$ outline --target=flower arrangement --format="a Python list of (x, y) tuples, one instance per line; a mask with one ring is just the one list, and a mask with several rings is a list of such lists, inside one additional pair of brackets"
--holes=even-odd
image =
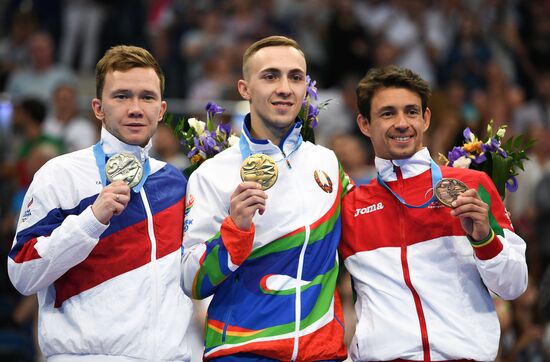
[(214, 120), (215, 116), (223, 113), (225, 109), (212, 102), (208, 102), (205, 108), (207, 117), (205, 122), (194, 118), (180, 119), (174, 127), (172, 114), (167, 116), (166, 121), (173, 130), (174, 135), (179, 138), (189, 159), (192, 164), (183, 172), (188, 176), (207, 159), (213, 157), (218, 153), (238, 142), (239, 138), (233, 134), (231, 124), (221, 122), (215, 127)]
[(314, 129), (318, 123), (318, 116), (321, 110), (325, 109), (328, 105), (331, 99), (318, 103), (318, 94), (316, 86), (316, 81), (311, 79), (309, 75), (306, 77), (307, 91), (298, 116), (303, 122), (301, 133), (304, 141), (309, 141), (315, 143)]
[(528, 159), (526, 152), (536, 142), (533, 140), (526, 141), (523, 135), (518, 136), (517, 138), (511, 137), (503, 144), (502, 142), (506, 131), (506, 125), (501, 126), (493, 135), (493, 121), (491, 120), (487, 127), (488, 138), (482, 142), (468, 127), (463, 132), (465, 140), (463, 145), (459, 147), (455, 146), (446, 157), (440, 153), (440, 159), (448, 166), (453, 167), (470, 168), (483, 171), (487, 173), (493, 181), (502, 199), (504, 200), (506, 189), (510, 192), (515, 192), (519, 186), (516, 177), (518, 174), (518, 169), (524, 170), (523, 161)]

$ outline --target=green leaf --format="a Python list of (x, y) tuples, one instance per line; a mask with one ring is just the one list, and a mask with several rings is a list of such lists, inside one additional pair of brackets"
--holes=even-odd
[(505, 184), (506, 180), (510, 177), (511, 164), (510, 159), (506, 158), (506, 159), (501, 156), (497, 154), (491, 153), (492, 165), (492, 169), (490, 175), (502, 199), (504, 199), (505, 193)]

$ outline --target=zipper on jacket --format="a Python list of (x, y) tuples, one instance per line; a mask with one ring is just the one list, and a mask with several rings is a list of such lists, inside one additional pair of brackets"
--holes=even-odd
[(282, 153), (284, 157), (284, 159), (286, 163), (288, 168), (291, 169), (292, 169), (292, 167), (285, 152), (281, 150)]
[(231, 289), (231, 294), (229, 300), (231, 304), (228, 307), (223, 319), (224, 325), (222, 335), (222, 343), (224, 343), (226, 338), (227, 329), (229, 325), (229, 319), (231, 316), (231, 314), (233, 306), (233, 301), (236, 288), (237, 290), (237, 286), (239, 279), (239, 274), (235, 274), (233, 279), (233, 283)]
[(152, 287), (153, 291), (152, 295), (153, 309), (152, 307), (153, 317), (153, 323), (152, 334), (153, 348), (151, 349), (152, 361), (157, 359), (155, 354), (158, 344), (158, 336), (156, 332), (158, 329), (158, 320), (157, 313), (160, 309), (159, 307), (160, 303), (159, 298), (159, 286), (156, 258), (156, 239), (153, 224), (153, 218), (150, 206), (145, 192), (145, 188), (141, 188), (140, 193), (144, 206), (147, 217), (147, 227), (149, 236), (151, 243), (151, 260), (150, 264)]
[(305, 233), (304, 242), (301, 249), (299, 258), (298, 263), (298, 268), (297, 273), (296, 280), (295, 315), (295, 327), (294, 344), (292, 357), (290, 362), (295, 362), (298, 355), (299, 339), (300, 330), (301, 322), (301, 285), (303, 270), (303, 265), (305, 256), (305, 252), (307, 248), (310, 234), (310, 226), (306, 224), (305, 229)]
[[(423, 309), (420, 297), (413, 285), (410, 275), (410, 271), (408, 263), (408, 249), (404, 219), (407, 213), (407, 207), (401, 202), (399, 202), (400, 215), (399, 222), (399, 227), (401, 246), (401, 261), (404, 281), (412, 294), (419, 321), (421, 340), (423, 352), (423, 360), (426, 362), (431, 362), (429, 342), (426, 323)], [(394, 165), (394, 170), (397, 178), (398, 192), (400, 195), (404, 195), (404, 179), (400, 168)]]

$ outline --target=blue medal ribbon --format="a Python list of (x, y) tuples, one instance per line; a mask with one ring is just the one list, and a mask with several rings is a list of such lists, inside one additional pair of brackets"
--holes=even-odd
[[(243, 159), (243, 160), (250, 156), (251, 154), (251, 150), (247, 140), (246, 139), (243, 132), (240, 137), (239, 142), (239, 146)], [(289, 154), (287, 155), (283, 152), (281, 147), (279, 146), (280, 149), (284, 156), (284, 159), (286, 159), (299, 148), (303, 141), (303, 139), (301, 135), (299, 135), (295, 146)], [(256, 153), (260, 153), (262, 152), (258, 152)]]
[(382, 179), (379, 173), (377, 175), (377, 180), (379, 184), (383, 186), (386, 190), (390, 191), (401, 203), (407, 207), (412, 208), (424, 208), (433, 202), (436, 198), (433, 191), (435, 189), (435, 185), (440, 181), (442, 177), (442, 173), (440, 168), (431, 158), (430, 162), (432, 181), (432, 197), (427, 201), (421, 205), (412, 205), (405, 202), (404, 199), (392, 190), (389, 187)]
[[(101, 182), (104, 187), (108, 185), (105, 171), (106, 159), (113, 155), (106, 155), (102, 147), (100, 141), (93, 146), (93, 150), (97, 166), (99, 171)], [(142, 178), (138, 184), (131, 189), (137, 193), (141, 190), (147, 178), (150, 173), (150, 165), (149, 158), (146, 159), (143, 166), (143, 174)]]

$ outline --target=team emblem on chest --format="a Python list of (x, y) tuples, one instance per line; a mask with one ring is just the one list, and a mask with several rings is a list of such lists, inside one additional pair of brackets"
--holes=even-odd
[(325, 172), (321, 170), (315, 170), (314, 172), (314, 176), (315, 180), (319, 186), (322, 190), (330, 194), (333, 190), (333, 185), (332, 181), (326, 172)]

